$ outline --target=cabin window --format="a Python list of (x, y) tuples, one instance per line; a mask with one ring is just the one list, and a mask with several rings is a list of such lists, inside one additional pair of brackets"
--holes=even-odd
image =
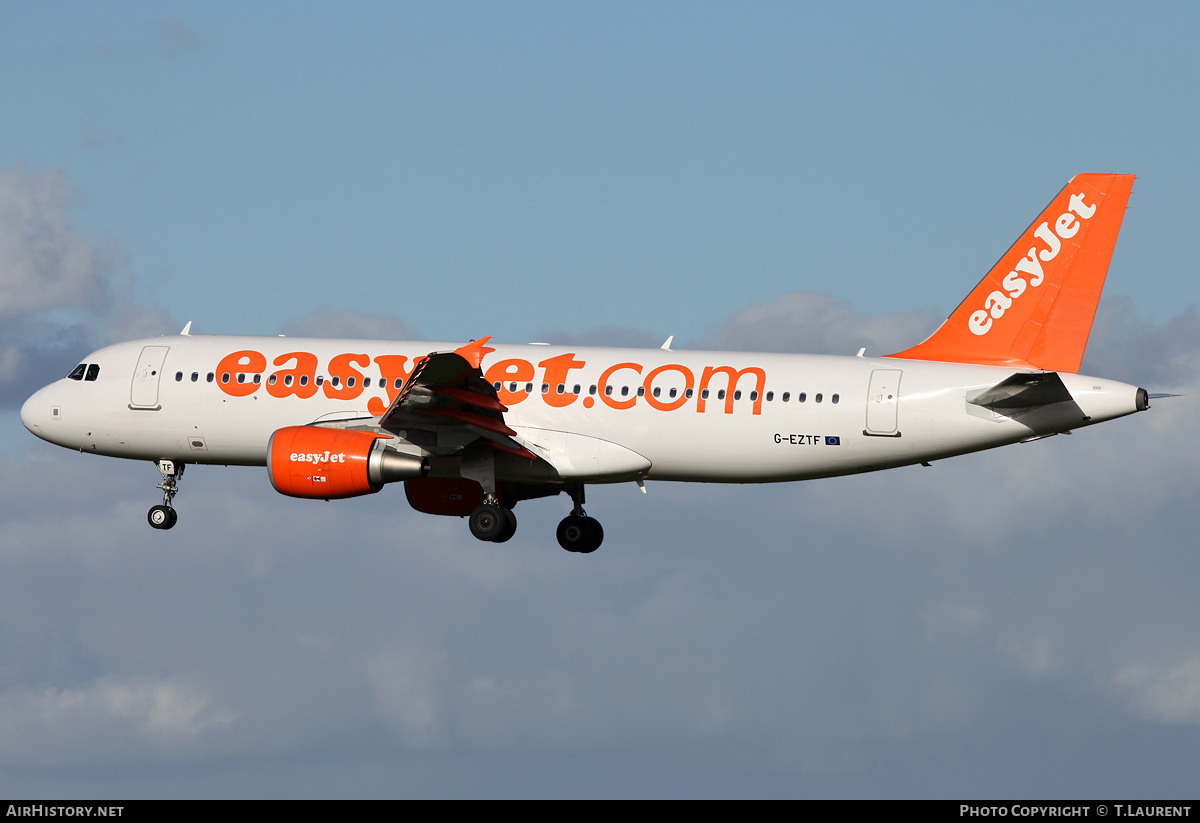
[(645, 395), (645, 391), (644, 386), (639, 386), (637, 390), (637, 396), (642, 397)]
[(752, 401), (757, 401), (758, 399), (758, 392), (755, 390), (751, 392), (750, 399)]
[(221, 382), (224, 384), (228, 384), (230, 379), (230, 374), (226, 372), (222, 374)]
[(797, 396), (797, 402), (804, 403), (806, 400), (806, 393), (802, 392)]
[(395, 378), (394, 383), (394, 389), (400, 389), (402, 385), (402, 378)]
[(705, 389), (701, 391), (701, 398), (704, 399), (708, 399), (709, 395), (709, 389)]
[(245, 373), (238, 373), (237, 376), (236, 382), (240, 384), (245, 382)]
[(581, 392), (581, 387), (579, 384), (575, 384), (573, 388), (573, 394), (578, 396)]
[(291, 386), (293, 382), (293, 375), (287, 374), (284, 379), (285, 386)]
[(629, 392), (628, 386), (623, 386), (621, 389), (621, 396), (628, 396), (628, 392)]
[(815, 395), (815, 402), (819, 404), (820, 403), (822, 402), (823, 396), (820, 392)]
[(557, 389), (557, 394), (561, 395), (565, 393), (565, 385), (563, 384), (558, 384)]
[(335, 376), (331, 378), (331, 383), (334, 387), (338, 387), (339, 385), (340, 378), (337, 376)]
[(353, 375), (347, 379), (347, 387), (351, 388), (355, 387), (356, 383), (356, 379)]
[(191, 382), (196, 383), (194, 382), (198, 382), (199, 376), (199, 374), (195, 372), (194, 371), (191, 375)]
[(533, 384), (531, 383), (527, 383), (525, 388), (525, 392), (528, 393), (532, 393), (533, 389)]
[(308, 383), (308, 375), (300, 375), (300, 385), (305, 387)]
[(690, 399), (693, 397), (694, 391), (692, 388), (687, 388), (685, 391), (685, 398)]
[(773, 391), (768, 391), (765, 396), (765, 399), (769, 402), (773, 401), (774, 394)]
[(595, 395), (597, 392), (597, 386), (594, 384), (589, 387), (589, 395)]
[(672, 387), (669, 391), (669, 397), (674, 399), (677, 395), (677, 389)]
[(838, 403), (840, 399), (839, 395), (835, 393), (836, 394), (832, 394), (831, 401), (834, 405)]
[(277, 374), (273, 374), (268, 377), (268, 385), (272, 385), (276, 384), (277, 380)]
[(512, 392), (516, 392), (517, 390), (517, 384), (514, 382), (510, 382), (509, 387), (509, 391)]
[(723, 390), (718, 390), (718, 394), (717, 397), (720, 401), (721, 400), (725, 399), (726, 391), (727, 390), (721, 389)]
[(181, 371), (177, 372), (175, 378), (177, 383), (178, 382), (182, 382), (183, 378), (183, 374)]
[(254, 384), (259, 385), (261, 382), (261, 374), (255, 374), (253, 378), (253, 380)]
[(80, 364), (68, 375), (68, 379), (78, 380), (82, 380), (85, 374), (87, 368), (87, 364)]
[(545, 394), (549, 393), (549, 384), (545, 383), (543, 383), (541, 389), (541, 393)]
[(781, 402), (788, 402), (790, 397), (790, 392), (786, 392), (782, 394), (781, 398)]
[(502, 389), (502, 383), (498, 381), (496, 381), (493, 385), (494, 390), (498, 392)]
[(613, 387), (611, 385), (607, 385), (604, 390), (606, 396), (611, 396), (612, 394)]
[(88, 366), (85, 378), (86, 381), (95, 381), (98, 376), (100, 368), (98, 364), (93, 363)]
[(659, 387), (655, 387), (652, 393), (655, 398), (659, 397), (661, 393), (661, 389)]
[(741, 398), (741, 394), (742, 394), (740, 390), (735, 390), (734, 395), (734, 399), (736, 400), (740, 400)]
[(364, 377), (363, 380), (363, 384), (364, 388), (369, 388), (371, 384), (371, 378), (369, 377)]

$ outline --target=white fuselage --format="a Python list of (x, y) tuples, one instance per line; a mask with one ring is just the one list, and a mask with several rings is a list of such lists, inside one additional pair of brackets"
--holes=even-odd
[[(505, 422), (566, 481), (597, 482), (643, 479), (713, 482), (772, 482), (842, 475), (934, 460), (1068, 430), (1136, 412), (1138, 389), (1123, 383), (1071, 374), (1060, 375), (1074, 400), (1004, 415), (968, 402), (968, 398), (1012, 376), (1016, 369), (884, 358), (514, 345), (496, 345), (481, 365), (488, 382), (499, 383)], [(61, 379), (36, 392), (22, 407), (21, 420), (38, 437), (65, 447), (115, 457), (214, 464), (265, 465), (269, 438), (279, 428), (341, 417), (379, 417), (416, 361), (429, 352), (456, 349), (453, 343), (182, 335), (134, 341), (102, 348), (84, 361), (98, 367), (95, 379)]]

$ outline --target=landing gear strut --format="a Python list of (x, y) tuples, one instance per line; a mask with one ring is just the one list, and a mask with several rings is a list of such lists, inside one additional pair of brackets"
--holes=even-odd
[(574, 503), (573, 512), (560, 522), (556, 535), (561, 547), (570, 552), (583, 553), (592, 553), (601, 545), (604, 536), (603, 529), (599, 521), (587, 516), (583, 508), (584, 500), (584, 486), (580, 484), (566, 488)]
[(163, 504), (151, 507), (147, 515), (148, 522), (155, 529), (166, 530), (172, 528), (177, 523), (177, 514), (172, 505), (173, 498), (178, 492), (178, 483), (184, 472), (185, 464), (166, 459), (158, 460), (157, 466), (163, 481), (155, 487), (163, 491)]

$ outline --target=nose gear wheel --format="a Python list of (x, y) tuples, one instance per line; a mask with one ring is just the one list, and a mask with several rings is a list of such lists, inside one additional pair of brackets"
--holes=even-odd
[(147, 514), (147, 519), (151, 527), (161, 530), (171, 529), (177, 522), (178, 516), (172, 505), (173, 498), (178, 492), (179, 480), (184, 472), (185, 464), (166, 459), (162, 459), (157, 462), (157, 466), (163, 481), (155, 486), (163, 492), (163, 504), (152, 506)]

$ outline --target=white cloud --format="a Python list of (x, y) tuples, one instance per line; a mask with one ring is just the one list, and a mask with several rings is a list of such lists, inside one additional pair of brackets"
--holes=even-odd
[(75, 762), (107, 763), (111, 752), (126, 756), (142, 750), (144, 758), (156, 753), (180, 754), (188, 751), (198, 737), (230, 727), (237, 713), (215, 706), (212, 698), (194, 685), (164, 677), (122, 677), (106, 675), (79, 686), (62, 688), (50, 686), (35, 688), (19, 686), (0, 693), (0, 759), (9, 765), (56, 764)]
[(1173, 664), (1157, 665), (1130, 663), (1118, 671), (1113, 680), (1117, 688), (1128, 695), (1130, 708), (1139, 715), (1161, 723), (1175, 725), (1200, 725), (1200, 655), (1191, 654)]
[(878, 356), (896, 352), (920, 342), (933, 332), (942, 319), (925, 312), (892, 313), (875, 317), (864, 315), (854, 309), (848, 301), (836, 299), (826, 293), (792, 292), (767, 303), (753, 305), (735, 313), (710, 337), (689, 346), (694, 348), (849, 355), (866, 346), (868, 356)]
[(151, 24), (157, 32), (158, 38), (158, 51), (161, 56), (172, 57), (184, 53), (198, 51), (203, 48), (203, 44), (197, 32), (178, 17), (154, 19)]
[(0, 169), (0, 321), (9, 321), (24, 315), (63, 308), (101, 314), (109, 305), (108, 281), (119, 260), (116, 250), (83, 235), (74, 227), (68, 215), (75, 198), (62, 171), (35, 174), (21, 164)]
[(107, 323), (106, 338), (107, 343), (123, 342), (129, 340), (178, 333), (182, 328), (167, 310), (160, 307), (149, 308), (130, 302), (123, 301), (115, 305)]
[[(320, 751), (343, 765), (371, 750), (440, 758), (467, 770), (477, 758), (541, 757), (559, 763), (631, 751), (689, 774), (736, 769), (809, 780), (879, 774), (902, 763), (915, 747), (938, 752), (950, 767), (986, 734), (995, 750), (1021, 752), (1046, 741), (1038, 724), (1089, 734), (1110, 703), (1113, 676), (1095, 677), (1104, 660), (1134, 660), (1148, 637), (1181, 643), (1200, 614), (1190, 597), (1163, 592), (1158, 576), (1191, 580), (1200, 561), (1176, 548), (1197, 504), (1194, 402), (1187, 397), (1156, 403), (1153, 411), (1073, 435), (893, 472), (808, 483), (749, 487), (650, 483), (648, 496), (629, 486), (589, 488), (589, 511), (605, 522), (607, 542), (594, 556), (567, 555), (554, 544), (554, 526), (569, 506), (565, 498), (521, 503), (518, 537), (502, 546), (474, 542), (461, 520), (413, 514), (396, 486), (362, 499), (315, 504), (274, 494), (262, 470), (195, 466), (184, 478), (177, 529), (154, 533), (143, 520), (158, 478), (153, 466), (71, 454), (40, 443), (0, 466), (0, 732), (42, 742), (26, 751), (0, 749), (11, 764), (91, 762), (114, 739), (114, 768), (132, 770), (162, 749), (218, 766), (248, 755), (285, 760)], [(1164, 722), (1193, 723), (1194, 661), (1170, 667), (1126, 666), (1115, 679), (1132, 712)], [(793, 296), (770, 308), (760, 343), (780, 350), (803, 317), (827, 335), (816, 346), (840, 346), (844, 327), (884, 341), (893, 321), (822, 310), (824, 297)], [(1140, 604), (1112, 632), (1112, 597), (1144, 590), (1173, 605), (1169, 620)], [(314, 313), (310, 333), (362, 333), (362, 314)], [(128, 678), (127, 671), (204, 671), (206, 687), (185, 676)], [(738, 314), (726, 327), (749, 331), (754, 323)], [(376, 315), (389, 338), (399, 321)]]
[(998, 640), (997, 647), (1002, 654), (1015, 662), (1019, 668), (1032, 678), (1038, 678), (1047, 676), (1054, 672), (1058, 665), (1058, 659), (1051, 641), (1045, 634), (1039, 634), (1031, 638), (1006, 637)]
[(1152, 391), (1174, 391), (1186, 384), (1194, 384), (1200, 376), (1200, 317), (1193, 306), (1186, 307), (1162, 324), (1153, 324), (1138, 317), (1132, 302), (1128, 297), (1106, 297), (1102, 301), (1096, 316), (1081, 372), (1120, 380), (1145, 387)]
[(381, 652), (370, 656), (367, 661), (367, 675), (371, 683), (383, 714), (395, 727), (408, 745), (420, 749), (444, 747), (445, 743), (440, 695), (444, 690), (444, 685), (439, 682), (440, 671), (445, 667), (445, 652), (430, 653), (411, 648)]
[(88, 351), (111, 342), (178, 331), (179, 327), (164, 308), (140, 306), (132, 294), (132, 280), (116, 281), (125, 261), (115, 245), (91, 238), (76, 229), (70, 215), (78, 198), (63, 172), (35, 173), (22, 164), (0, 169), (0, 406), (17, 406), (40, 386), (63, 375)]
[(0, 345), (0, 383), (10, 381), (16, 377), (19, 372), (21, 361), (21, 352), (18, 346), (10, 344), (8, 345)]

